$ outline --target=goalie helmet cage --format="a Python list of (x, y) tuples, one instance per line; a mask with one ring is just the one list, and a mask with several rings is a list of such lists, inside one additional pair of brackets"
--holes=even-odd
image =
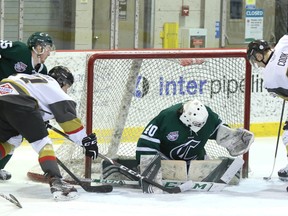
[[(246, 58), (246, 49), (172, 49), (146, 50), (112, 50), (98, 51), (90, 55), (87, 62), (87, 72), (85, 76), (85, 84), (81, 90), (82, 95), (79, 100), (77, 111), (80, 118), (86, 120), (87, 135), (94, 131), (97, 136), (99, 151), (110, 158), (135, 159), (136, 143), (146, 124), (163, 109), (177, 103), (196, 98), (210, 107), (220, 116), (223, 121), (233, 128), (242, 128), (249, 129), (250, 121), (251, 77), (251, 67)], [(100, 159), (93, 161), (83, 156), (83, 150), (76, 151), (76, 147), (69, 143), (63, 144), (57, 149), (56, 154), (59, 159), (65, 163), (68, 168), (78, 176), (89, 178), (96, 173), (100, 173)], [(205, 147), (207, 154), (213, 159), (221, 157), (230, 157), (226, 149), (220, 146), (213, 140), (209, 140)], [(243, 157), (245, 162), (242, 171), (242, 177), (248, 177), (248, 152)], [(36, 181), (39, 176), (30, 170), (27, 175)]]

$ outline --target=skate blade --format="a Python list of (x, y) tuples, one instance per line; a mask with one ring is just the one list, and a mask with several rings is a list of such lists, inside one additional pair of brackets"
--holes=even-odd
[(79, 198), (79, 196), (77, 192), (71, 192), (67, 194), (64, 194), (60, 191), (56, 191), (52, 194), (55, 201), (68, 201), (73, 200)]

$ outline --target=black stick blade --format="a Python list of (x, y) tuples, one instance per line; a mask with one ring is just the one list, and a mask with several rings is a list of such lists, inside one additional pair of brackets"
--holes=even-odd
[(113, 186), (109, 185), (105, 185), (93, 186), (87, 186), (82, 185), (82, 188), (87, 192), (103, 193), (108, 193), (113, 191)]

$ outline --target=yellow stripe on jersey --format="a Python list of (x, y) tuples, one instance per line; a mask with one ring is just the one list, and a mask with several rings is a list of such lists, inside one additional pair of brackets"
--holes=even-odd
[(70, 134), (75, 133), (83, 129), (84, 127), (80, 119), (78, 118), (74, 118), (73, 120), (64, 122), (63, 123), (59, 123), (59, 124), (64, 131), (65, 133)]

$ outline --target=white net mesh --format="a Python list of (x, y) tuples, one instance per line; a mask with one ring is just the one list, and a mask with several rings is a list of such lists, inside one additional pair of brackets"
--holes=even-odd
[[(135, 51), (135, 54), (129, 54), (129, 58), (123, 58), (123, 55), (114, 55), (110, 58), (104, 55), (96, 59), (93, 65), (93, 101), (89, 102), (93, 109), (92, 115), (91, 130), (97, 134), (99, 149), (102, 155), (107, 155), (112, 158), (129, 158), (134, 159), (137, 140), (147, 123), (163, 109), (180, 102), (194, 98), (198, 99), (210, 107), (221, 117), (223, 121), (233, 128), (244, 127), (245, 81), (245, 75), (246, 69), (244, 57), (237, 57), (191, 58), (183, 59), (172, 53), (169, 57), (163, 58), (155, 52), (155, 57), (146, 57)], [(84, 170), (91, 167), (85, 167), (82, 148), (74, 147), (70, 144), (62, 144), (56, 152), (58, 157), (78, 176), (84, 176)], [(86, 73), (84, 85), (80, 87), (81, 91), (77, 91), (79, 117), (84, 121), (87, 116), (86, 112), (87, 88), (87, 75)], [(206, 151), (211, 158), (229, 156), (227, 150), (210, 140), (206, 146)], [(99, 172), (99, 158), (92, 165), (92, 173)]]

